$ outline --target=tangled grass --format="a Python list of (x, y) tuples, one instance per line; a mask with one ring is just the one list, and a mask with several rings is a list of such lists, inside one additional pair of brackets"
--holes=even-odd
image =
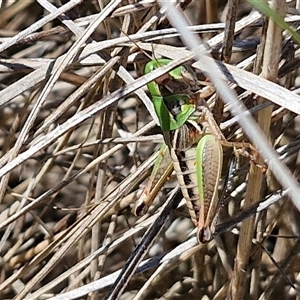
[[(207, 244), (197, 244), (193, 227), (173, 176), (159, 193), (146, 215), (138, 218), (131, 211), (146, 183), (162, 137), (151, 101), (146, 93), (145, 84), (164, 71), (144, 76), (143, 67), (148, 60), (166, 56), (181, 63), (191, 63), (201, 78), (199, 65), (192, 60), (193, 55), (180, 40), (180, 34), (171, 25), (156, 1), (57, 1), (1, 1), (0, 20), (0, 73), (1, 134), (0, 183), (1, 272), (0, 299), (170, 299), (299, 299), (299, 213), (278, 181), (282, 175), (263, 170), (243, 157), (233, 157), (230, 149), (225, 151), (222, 185), (222, 204), (215, 238)], [(219, 64), (222, 78), (251, 112), (283, 162), (297, 179), (298, 162), (300, 97), (299, 92), (299, 46), (273, 22), (256, 11), (245, 1), (178, 1), (177, 9), (185, 13), (191, 25), (190, 30), (206, 41), (207, 49)], [(222, 100), (220, 91), (208, 100), (226, 138), (233, 141), (248, 140)], [(273, 9), (285, 16), (286, 23), (297, 28), (300, 19), (298, 3), (272, 0)], [(271, 169), (272, 162), (259, 159), (258, 164), (270, 164)]]

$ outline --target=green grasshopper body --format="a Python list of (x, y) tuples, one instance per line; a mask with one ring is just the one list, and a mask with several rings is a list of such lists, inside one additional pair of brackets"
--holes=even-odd
[[(160, 156), (155, 165), (148, 184), (141, 198), (136, 207), (136, 213), (144, 212), (152, 201), (157, 191), (162, 185), (164, 180), (171, 174), (173, 165), (193, 223), (198, 227), (198, 238), (200, 242), (205, 242), (210, 240), (214, 231), (214, 226), (219, 205), (218, 196), (218, 184), (221, 174), (223, 153), (219, 139), (223, 139), (222, 134), (215, 123), (211, 114), (205, 105), (205, 101), (199, 100), (199, 94), (195, 93), (194, 88), (196, 86), (194, 77), (190, 75), (190, 71), (181, 65), (167, 74), (148, 84), (148, 89), (151, 94), (155, 109), (159, 119), (167, 148), (164, 144), (160, 151)], [(145, 68), (146, 73), (171, 62), (165, 58), (148, 63)]]
[(190, 134), (194, 130), (190, 126), (184, 125), (175, 132), (172, 146), (170, 149), (171, 156), (178, 181), (187, 204), (192, 221), (198, 228), (198, 237), (199, 241), (204, 242), (210, 240), (214, 231), (218, 208), (219, 208), (218, 185), (221, 175), (223, 156), (223, 152), (221, 144), (214, 134), (206, 133), (200, 133), (197, 131), (193, 133), (193, 138), (189, 137), (177, 144), (177, 135), (180, 139), (184, 131), (189, 130)]

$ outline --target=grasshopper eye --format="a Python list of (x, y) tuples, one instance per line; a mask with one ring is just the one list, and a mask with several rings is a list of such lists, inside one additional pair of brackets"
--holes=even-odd
[(174, 116), (176, 116), (180, 114), (181, 112), (181, 103), (178, 101), (165, 101), (165, 104), (168, 109), (169, 112)]

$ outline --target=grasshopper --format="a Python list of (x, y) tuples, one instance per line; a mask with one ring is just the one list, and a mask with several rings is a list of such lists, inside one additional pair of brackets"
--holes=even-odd
[[(219, 207), (218, 186), (221, 175), (223, 160), (223, 146), (232, 147), (253, 148), (249, 143), (233, 143), (227, 141), (218, 126), (204, 99), (207, 95), (212, 94), (212, 90), (209, 86), (199, 91), (199, 85), (196, 78), (188, 67), (180, 66), (175, 69), (151, 82), (147, 86), (152, 98), (156, 113), (159, 119), (165, 142), (161, 147), (158, 158), (155, 164), (149, 181), (141, 197), (137, 203), (134, 211), (137, 216), (145, 213), (159, 190), (174, 169), (183, 195), (186, 201), (191, 218), (198, 230), (198, 241), (203, 243), (211, 240), (217, 219)], [(157, 68), (170, 62), (167, 58), (149, 62), (145, 67), (145, 74)]]

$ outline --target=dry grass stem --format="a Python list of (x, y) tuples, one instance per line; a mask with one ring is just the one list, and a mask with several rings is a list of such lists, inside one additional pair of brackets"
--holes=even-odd
[[(160, 5), (161, 1), (148, 0), (56, 1), (39, 0), (35, 1), (0, 1), (0, 144), (0, 265), (0, 299), (179, 299), (299, 299), (299, 232), (300, 220), (294, 193), (285, 188), (286, 178), (276, 170), (279, 164), (292, 175), (292, 186), (298, 188), (300, 98), (299, 93), (299, 45), (273, 21), (252, 8), (245, 0), (211, 1), (175, 0), (177, 12), (184, 13), (191, 26), (181, 29), (179, 19), (174, 25), (166, 7)], [(224, 149), (224, 161), (219, 193), (222, 201), (214, 238), (208, 244), (197, 243), (195, 230), (173, 172), (158, 193), (145, 216), (137, 217), (131, 211), (142, 194), (163, 139), (157, 115), (145, 85), (181, 64), (190, 64), (200, 81), (206, 81), (207, 73), (218, 91), (209, 96), (207, 101), (223, 134), (231, 142), (256, 142), (256, 136), (248, 132), (249, 123), (239, 125), (251, 115), (268, 138), (262, 139), (278, 156), (275, 161), (265, 160), (265, 149), (258, 147), (261, 155), (255, 163), (244, 157), (232, 155), (232, 149)], [(299, 1), (271, 0), (270, 4), (291, 27), (299, 29)], [(148, 74), (143, 72), (146, 62), (162, 57), (173, 59), (171, 63)], [(181, 40), (192, 33), (204, 43), (196, 49), (211, 55), (197, 60), (193, 46)], [(234, 116), (225, 100), (228, 93), (248, 108), (246, 112)]]

